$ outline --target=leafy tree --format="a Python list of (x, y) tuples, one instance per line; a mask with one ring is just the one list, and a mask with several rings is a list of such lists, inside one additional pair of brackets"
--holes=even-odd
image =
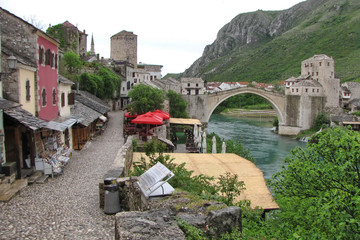
[(72, 51), (69, 51), (64, 54), (64, 64), (69, 73), (74, 73), (78, 72), (81, 68), (82, 66), (82, 62), (79, 55)]
[(95, 94), (97, 89), (97, 84), (93, 77), (92, 78), (92, 74), (86, 73), (82, 73), (80, 76), (80, 83), (79, 88), (83, 90), (87, 91), (93, 94)]
[(169, 90), (167, 94), (168, 100), (169, 98), (170, 110), (170, 114), (172, 117), (181, 118), (189, 118), (189, 117), (186, 111), (187, 103), (181, 96), (181, 94), (174, 92), (176, 91)]
[(314, 127), (313, 125), (312, 130), (317, 131), (318, 131), (322, 128), (323, 128), (327, 127), (330, 122), (330, 119), (328, 114), (323, 112), (322, 112), (318, 114), (314, 121)]
[(163, 103), (165, 99), (165, 95), (163, 91), (144, 84), (138, 84), (140, 85), (133, 86), (133, 88), (129, 91), (128, 95), (131, 99), (131, 103), (129, 106), (129, 111), (133, 113), (140, 114), (141, 114), (145, 113), (149, 111), (153, 111), (157, 109), (162, 109), (163, 107)]
[(119, 76), (114, 73), (109, 69), (105, 67), (99, 68), (98, 75), (102, 78), (104, 85), (103, 91), (104, 97), (109, 98), (109, 99), (113, 97), (115, 92), (120, 90), (121, 84), (121, 80)]
[(337, 127), (333, 129), (328, 129), (312, 137), (306, 149), (298, 148), (291, 151), (291, 155), (285, 159), (281, 172), (275, 174), (270, 182), (270, 186), (275, 194), (275, 198), (282, 211), (274, 215), (270, 223), (270, 235), (279, 239), (297, 238), (306, 239), (360, 239), (360, 133), (344, 128)]

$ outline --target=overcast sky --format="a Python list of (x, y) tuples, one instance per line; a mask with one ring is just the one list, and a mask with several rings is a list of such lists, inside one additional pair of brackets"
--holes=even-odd
[(179, 1), (167, 0), (104, 0), (100, 1), (66, 0), (57, 1), (41, 0), (0, 0), (0, 6), (14, 14), (28, 21), (39, 22), (45, 32), (49, 24), (54, 25), (61, 23), (67, 20), (76, 26), (81, 30), (85, 29), (88, 34), (88, 50), (90, 50), (91, 37), (93, 33), (95, 45), (95, 51), (107, 59), (110, 55), (110, 37), (123, 30), (134, 32), (138, 37), (138, 61), (143, 63), (163, 65), (163, 76), (167, 73), (177, 73), (185, 71), (191, 64), (201, 56), (206, 45), (213, 43), (220, 28), (229, 22), (240, 13), (251, 12), (259, 9), (266, 10), (281, 10), (288, 9), (303, 0), (183, 0)]

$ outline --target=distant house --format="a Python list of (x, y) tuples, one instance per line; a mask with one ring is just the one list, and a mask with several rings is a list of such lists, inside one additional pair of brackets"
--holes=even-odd
[(162, 89), (167, 92), (170, 90), (174, 91), (177, 93), (181, 94), (181, 82), (175, 78), (169, 77), (170, 78), (154, 80), (152, 82), (156, 85), (161, 89)]
[(161, 70), (163, 66), (162, 65), (148, 64), (142, 63), (140, 62), (137, 66), (138, 69), (142, 69), (150, 75), (150, 79), (151, 81), (155, 80), (163, 78), (162, 77)]
[(181, 78), (181, 87), (182, 95), (200, 95), (204, 94), (204, 81), (200, 78)]

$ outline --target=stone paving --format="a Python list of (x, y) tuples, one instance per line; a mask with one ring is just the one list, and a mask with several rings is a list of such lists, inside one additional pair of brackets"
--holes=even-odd
[(122, 126), (122, 116), (123, 112), (119, 111), (109, 113), (110, 119), (107, 128), (104, 133), (93, 140), (82, 151), (74, 151), (71, 160), (65, 168), (63, 174), (48, 180), (45, 184), (34, 184), (27, 187), (7, 203), (0, 203), (0, 239), (114, 239), (114, 216), (104, 214), (102, 209), (99, 208), (98, 185), (104, 175), (113, 161), (119, 148), (123, 145)]

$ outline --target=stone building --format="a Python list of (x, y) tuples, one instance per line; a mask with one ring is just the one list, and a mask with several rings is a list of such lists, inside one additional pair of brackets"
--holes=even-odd
[(87, 35), (85, 30), (81, 32), (78, 28), (68, 21), (64, 21), (66, 22), (62, 23), (63, 29), (64, 38), (65, 42), (70, 43), (66, 46), (61, 46), (64, 47), (64, 52), (71, 50), (73, 51), (82, 57), (87, 55)]
[(301, 76), (311, 76), (311, 79), (318, 81), (324, 89), (324, 93), (326, 97), (326, 103), (325, 107), (330, 108), (340, 108), (339, 102), (340, 88), (340, 80), (335, 77), (335, 71), (334, 62), (333, 58), (329, 57), (323, 53), (319, 55), (315, 55), (307, 60), (302, 61), (301, 70)]
[(177, 93), (181, 94), (181, 82), (174, 78), (170, 77), (165, 79), (153, 80), (152, 82), (158, 86), (161, 89), (167, 92), (170, 90), (171, 90)]
[(124, 30), (116, 34), (111, 37), (111, 45), (110, 58), (111, 58), (115, 61), (126, 61), (130, 63), (135, 67), (133, 68), (137, 68), (137, 34), (136, 36), (133, 32), (129, 32)]
[(322, 112), (324, 108), (326, 96), (325, 98), (324, 90), (321, 84), (315, 80), (311, 79), (310, 76), (306, 77), (301, 76), (297, 78), (295, 83), (293, 78), (291, 78), (291, 85), (286, 87), (285, 91), (286, 99), (286, 116), (287, 114), (285, 125), (290, 126), (297, 128), (304, 129), (308, 129), (312, 127), (314, 120), (318, 114)]
[(204, 94), (204, 81), (200, 78), (181, 78), (181, 94), (184, 95), (200, 95)]
[(151, 81), (155, 80), (160, 79), (162, 78), (161, 71), (162, 67), (163, 67), (162, 65), (158, 65), (150, 64), (139, 63), (137, 67), (144, 70), (150, 74), (150, 79)]

